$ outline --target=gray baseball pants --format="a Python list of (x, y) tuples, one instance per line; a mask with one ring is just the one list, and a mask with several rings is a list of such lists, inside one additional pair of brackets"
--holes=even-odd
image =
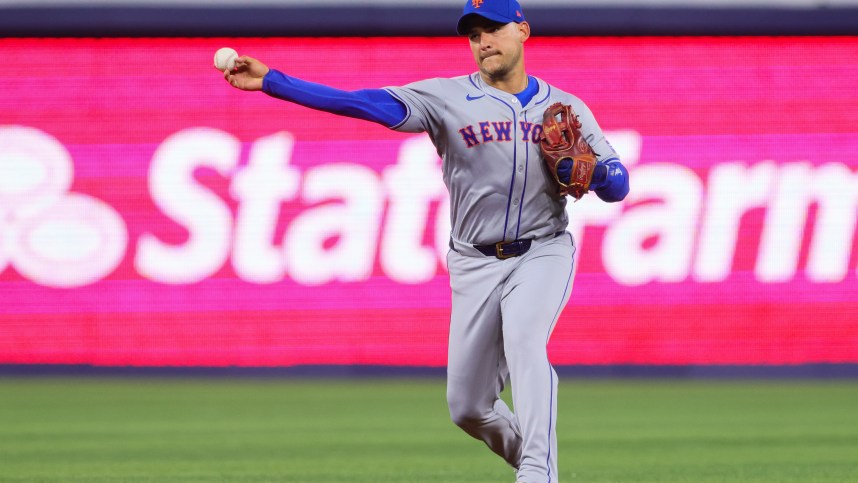
[[(564, 233), (560, 236), (534, 240), (529, 251), (521, 256), (503, 260), (482, 254), (472, 247), (455, 241), (447, 259), (452, 291), (452, 307), (448, 354), (447, 400), (452, 420), (471, 436), (485, 442), (489, 448), (517, 469), (517, 481), (529, 483), (557, 482), (557, 443), (555, 431), (557, 403), (557, 376), (547, 357), (547, 344), (556, 322), (571, 293), (575, 250), (571, 235)], [(514, 413), (500, 397), (508, 378), (511, 384)]]

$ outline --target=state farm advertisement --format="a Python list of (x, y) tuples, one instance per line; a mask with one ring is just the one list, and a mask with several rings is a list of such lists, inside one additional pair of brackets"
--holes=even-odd
[[(0, 39), (0, 57), (11, 60), (0, 93), (0, 364), (82, 364), (132, 366), (287, 366), (308, 364), (445, 365), (450, 292), (445, 263), (449, 230), (449, 202), (441, 175), (441, 162), (427, 136), (397, 133), (375, 124), (314, 111), (264, 95), (233, 90), (212, 66), (213, 51), (228, 45), (291, 75), (348, 90), (399, 85), (426, 78), (459, 76), (476, 70), (466, 40), (457, 38), (252, 39)], [(607, 204), (592, 195), (567, 207), (579, 255), (571, 298), (548, 347), (554, 364), (781, 364), (858, 362), (858, 88), (858, 38), (535, 38), (529, 39), (525, 53), (528, 72), (580, 97), (590, 106), (630, 172), (631, 192), (623, 203)]]

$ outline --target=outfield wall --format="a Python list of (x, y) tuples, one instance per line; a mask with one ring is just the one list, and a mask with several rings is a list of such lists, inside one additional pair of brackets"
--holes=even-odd
[[(344, 0), (175, 0), (0, 0), (0, 36), (54, 37), (61, 36), (292, 36), (455, 36), (454, 26), (465, 2), (460, 0), (370, 0), (359, 2)], [(687, 35), (858, 35), (858, 0), (521, 0), (521, 4), (535, 34), (543, 36)]]
[[(337, 365), (441, 368), (445, 363), (449, 288), (444, 264), (449, 224), (440, 161), (425, 135), (402, 135), (368, 123), (340, 118), (228, 87), (210, 64), (213, 50), (227, 44), (303, 78), (347, 89), (399, 85), (425, 77), (458, 75), (474, 70), (466, 46), (457, 38), (397, 38), (11, 39), (0, 39), (3, 59), (26, 59), (26, 75), (7, 76), (0, 99), (0, 364), (24, 365), (265, 367)], [(601, 367), (840, 366), (858, 363), (858, 254), (855, 236), (858, 207), (858, 37), (706, 37), (534, 38), (527, 45), (528, 70), (587, 101), (631, 172), (631, 194), (622, 204), (605, 204), (590, 196), (568, 209), (580, 255), (571, 302), (557, 326), (549, 349), (555, 364)], [(554, 53), (575, 45), (577, 62), (558, 65)]]

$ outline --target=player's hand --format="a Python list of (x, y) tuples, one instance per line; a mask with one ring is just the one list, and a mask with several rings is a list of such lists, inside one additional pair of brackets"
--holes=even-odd
[(262, 89), (263, 81), (264, 76), (269, 72), (269, 68), (263, 63), (253, 58), (246, 56), (239, 56), (235, 62), (235, 67), (232, 71), (224, 70), (224, 77), (233, 87), (247, 91), (257, 91)]

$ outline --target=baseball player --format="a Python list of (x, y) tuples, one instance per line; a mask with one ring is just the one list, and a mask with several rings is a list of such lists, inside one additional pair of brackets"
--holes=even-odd
[[(451, 420), (514, 467), (518, 483), (558, 482), (556, 435), (555, 431), (558, 378), (547, 357), (546, 345), (571, 292), (575, 246), (567, 229), (566, 193), (578, 197), (591, 190), (605, 202), (621, 201), (629, 191), (628, 174), (588, 108), (580, 99), (526, 73), (522, 50), (531, 30), (517, 0), (467, 0), (456, 31), (467, 38), (479, 71), (465, 76), (424, 80), (400, 87), (345, 91), (291, 77), (249, 57), (239, 56), (235, 69), (223, 71), (225, 79), (236, 88), (251, 91), (260, 90), (273, 97), (332, 113), (368, 120), (401, 132), (427, 132), (443, 160), (442, 172), (451, 200), (450, 248), (447, 258), (452, 294), (452, 308), (449, 334), (447, 396)], [(593, 162), (566, 166), (545, 163), (543, 129), (550, 122), (554, 138), (560, 128), (579, 126), (580, 143), (591, 150)], [(514, 412), (498, 397), (508, 380), (511, 384)], [(562, 189), (571, 173), (583, 173), (576, 192)], [(544, 113), (555, 104), (567, 110), (569, 118), (557, 119)]]

